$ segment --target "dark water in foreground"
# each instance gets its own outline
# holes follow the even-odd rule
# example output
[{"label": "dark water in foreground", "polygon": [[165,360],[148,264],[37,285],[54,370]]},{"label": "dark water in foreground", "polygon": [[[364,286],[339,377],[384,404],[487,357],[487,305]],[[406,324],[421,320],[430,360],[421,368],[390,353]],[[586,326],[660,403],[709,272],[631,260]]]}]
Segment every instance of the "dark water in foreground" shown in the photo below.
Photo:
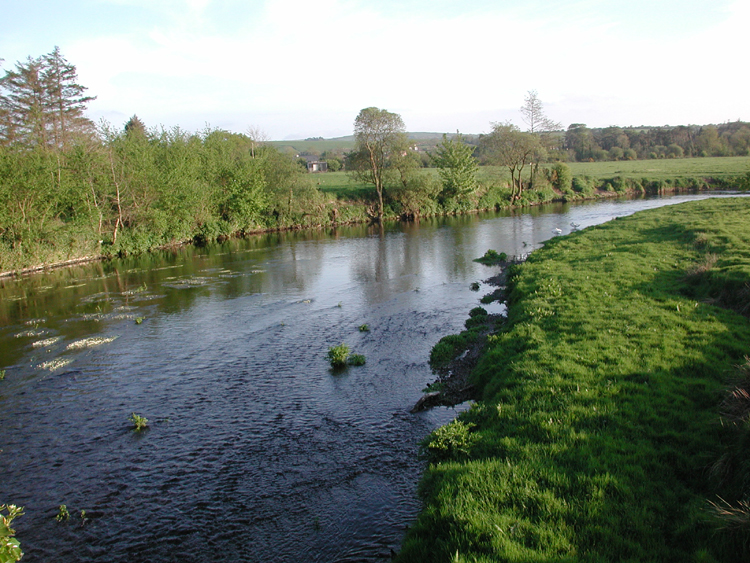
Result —
[{"label": "dark water in foreground", "polygon": [[[699,197],[680,196],[667,199],[618,201],[537,208],[532,213],[459,217],[387,226],[382,234],[376,228],[355,227],[326,232],[275,234],[200,249],[190,248],[128,260],[94,264],[15,280],[0,280],[0,367],[8,373],[0,385],[0,502],[24,506],[26,514],[14,523],[27,562],[236,561],[381,561],[399,546],[405,529],[420,509],[415,489],[422,470],[417,443],[432,429],[451,420],[457,411],[443,408],[413,416],[408,412],[432,377],[427,362],[430,349],[441,336],[461,330],[468,313],[485,291],[470,292],[469,285],[496,272],[471,261],[491,248],[511,254],[527,253],[560,230],[565,233],[642,209]],[[367,365],[333,374],[325,360],[328,347],[343,342],[367,357]],[[150,420],[149,430],[132,432],[127,418],[134,411]],[[61,504],[68,505],[70,520],[59,524],[54,518]]]}]

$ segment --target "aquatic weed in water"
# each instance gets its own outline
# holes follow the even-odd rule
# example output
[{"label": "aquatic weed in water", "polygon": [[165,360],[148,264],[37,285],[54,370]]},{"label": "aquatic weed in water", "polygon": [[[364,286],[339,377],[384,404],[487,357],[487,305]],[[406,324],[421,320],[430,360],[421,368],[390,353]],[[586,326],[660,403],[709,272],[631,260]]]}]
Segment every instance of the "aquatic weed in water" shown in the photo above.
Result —
[{"label": "aquatic weed in water", "polygon": [[329,348],[327,356],[330,363],[333,368],[339,368],[345,366],[350,353],[350,349],[346,344],[342,343],[343,344]]},{"label": "aquatic weed in water", "polygon": [[59,522],[66,521],[69,519],[70,515],[66,505],[64,504],[63,504],[59,506],[58,513],[55,517],[55,519]]},{"label": "aquatic weed in water", "polygon": [[365,365],[366,361],[366,359],[364,355],[358,354],[354,354],[350,356],[348,360],[348,364],[352,366],[360,366]]},{"label": "aquatic weed in water", "polygon": [[133,425],[133,429],[136,431],[140,431],[144,429],[148,426],[148,419],[133,412],[129,418]]}]

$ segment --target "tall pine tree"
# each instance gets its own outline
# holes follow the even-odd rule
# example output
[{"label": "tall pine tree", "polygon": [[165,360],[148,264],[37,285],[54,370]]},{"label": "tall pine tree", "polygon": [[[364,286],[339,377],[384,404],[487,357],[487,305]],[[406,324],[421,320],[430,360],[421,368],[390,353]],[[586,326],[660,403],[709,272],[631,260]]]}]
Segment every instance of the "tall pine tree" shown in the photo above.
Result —
[{"label": "tall pine tree", "polygon": [[17,62],[14,70],[8,70],[0,80],[0,142],[7,145],[42,146],[60,148],[65,147],[76,134],[87,133],[93,131],[93,123],[83,115],[88,103],[96,97],[85,96],[86,87],[79,84],[76,69],[62,55],[56,46],[52,52],[35,59],[30,57],[24,62]]}]

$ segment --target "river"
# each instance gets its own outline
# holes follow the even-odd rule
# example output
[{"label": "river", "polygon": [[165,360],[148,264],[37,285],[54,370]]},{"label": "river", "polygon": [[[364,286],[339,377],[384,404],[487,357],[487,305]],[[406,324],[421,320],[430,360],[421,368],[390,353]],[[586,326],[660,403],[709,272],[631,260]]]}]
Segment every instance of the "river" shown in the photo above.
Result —
[{"label": "river", "polygon": [[[470,283],[488,278],[497,270],[472,262],[490,248],[513,255],[530,252],[551,237],[652,207],[707,197],[691,196],[549,205],[515,213],[473,215],[375,227],[357,226],[322,231],[269,234],[202,248],[189,247],[0,281],[0,367],[7,375],[0,383],[0,502],[24,506],[25,514],[14,523],[27,562],[225,561],[328,562],[382,561],[399,548],[405,529],[418,513],[417,484],[423,468],[417,444],[434,428],[451,420],[460,409],[439,408],[414,415],[408,412],[432,377],[428,364],[429,350],[442,336],[460,331],[469,311],[489,288],[471,292]],[[343,342],[368,359],[366,365],[333,373],[325,357],[329,347]],[[136,433],[128,419],[133,411],[149,419],[149,428]],[[59,506],[65,504],[71,516],[66,521],[56,521]]]}]

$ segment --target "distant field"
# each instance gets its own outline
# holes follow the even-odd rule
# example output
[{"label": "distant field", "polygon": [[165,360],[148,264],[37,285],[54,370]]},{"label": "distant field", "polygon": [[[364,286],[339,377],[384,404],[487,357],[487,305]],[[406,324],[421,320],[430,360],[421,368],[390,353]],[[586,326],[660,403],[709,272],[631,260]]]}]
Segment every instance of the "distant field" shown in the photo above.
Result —
[{"label": "distant field", "polygon": [[568,163],[574,176],[586,175],[596,178],[606,178],[618,176],[637,178],[661,179],[683,177],[711,177],[715,178],[741,175],[750,172],[750,157],[721,157],[645,160],[582,163]]},{"label": "distant field", "polygon": [[[346,152],[354,149],[354,135],[330,139],[305,141],[307,140],[271,141],[269,144],[281,151],[286,152],[293,152],[297,154],[304,152],[319,154],[326,151],[341,152]],[[409,132],[407,134],[409,139],[423,150],[430,150],[442,140],[442,133],[426,132]]]},{"label": "distant field", "polygon": [[348,151],[354,148],[354,144],[353,137],[336,139],[309,141],[300,140],[286,141],[273,141],[268,143],[280,151],[285,152],[293,152],[296,154],[306,152],[319,154],[326,151]]},{"label": "distant field", "polygon": [[[714,158],[701,158],[580,163],[568,163],[574,176],[588,176],[596,178],[610,178],[616,176],[635,178],[646,178],[653,180],[683,177],[687,178],[691,177],[702,178],[707,177],[718,178],[730,176],[739,176],[750,172],[750,157],[718,157]],[[358,199],[367,198],[375,189],[370,185],[353,182],[347,172],[331,172],[313,175],[313,180],[323,192],[345,199]],[[506,168],[494,166],[481,166],[478,177],[480,184],[508,181],[508,172]],[[437,177],[437,169],[427,168],[423,171]]]}]

